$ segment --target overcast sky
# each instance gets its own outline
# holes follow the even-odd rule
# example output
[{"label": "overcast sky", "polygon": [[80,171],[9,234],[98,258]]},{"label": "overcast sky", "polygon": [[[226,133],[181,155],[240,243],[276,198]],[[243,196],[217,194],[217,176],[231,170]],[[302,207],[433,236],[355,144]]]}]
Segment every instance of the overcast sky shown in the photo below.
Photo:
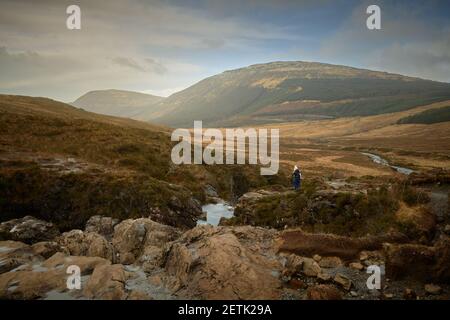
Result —
[{"label": "overcast sky", "polygon": [[[295,0],[206,0],[202,1],[186,0],[173,1],[107,0],[68,1],[64,0],[0,0],[0,93],[45,96],[64,101],[72,101],[87,91],[112,88],[137,91],[166,96],[187,87],[204,78],[227,70],[258,63],[282,60],[318,61],[386,71],[441,81],[450,82],[450,1],[411,1]],[[371,4],[378,4],[382,11],[382,30],[372,31],[366,28],[366,7]],[[82,30],[68,30],[66,26],[66,7],[77,3],[81,8]]]}]

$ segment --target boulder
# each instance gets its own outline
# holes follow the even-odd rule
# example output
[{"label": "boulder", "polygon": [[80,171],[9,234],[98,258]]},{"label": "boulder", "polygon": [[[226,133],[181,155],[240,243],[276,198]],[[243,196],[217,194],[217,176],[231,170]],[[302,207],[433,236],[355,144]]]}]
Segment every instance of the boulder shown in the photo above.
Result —
[{"label": "boulder", "polygon": [[172,279],[169,283],[171,290],[186,298],[199,299],[279,299],[282,293],[279,275],[283,265],[278,261],[274,250],[264,247],[273,241],[273,232],[262,228],[240,227],[220,227],[216,228],[206,225],[197,227],[187,232],[172,244],[168,249],[164,266],[166,272]]},{"label": "boulder", "polygon": [[112,245],[102,236],[94,232],[84,232],[80,230],[72,230],[72,231],[64,233],[57,239],[58,244],[63,247],[66,248],[70,255],[79,256],[101,257],[113,262],[114,260],[114,249]]},{"label": "boulder", "polygon": [[32,245],[31,248],[33,254],[42,256],[43,258],[47,259],[54,255],[55,253],[60,252],[69,253],[67,249],[60,246],[57,242],[53,241],[46,241],[42,242],[39,242]]},{"label": "boulder", "polygon": [[124,270],[122,265],[108,265],[101,265],[95,268],[83,291],[84,296],[91,299],[110,300],[123,300],[127,298],[127,293],[125,289],[125,284],[128,277],[127,273]]},{"label": "boulder", "polygon": [[114,218],[97,215],[96,216],[92,216],[87,222],[86,224],[85,231],[90,232],[94,232],[103,236],[107,239],[111,239],[114,232],[114,228],[119,222],[119,220]]},{"label": "boulder", "polygon": [[60,233],[57,227],[52,223],[43,221],[30,216],[26,216],[19,219],[15,219],[0,223],[0,240],[9,240],[20,241],[25,243],[30,244],[42,241],[47,241],[52,240],[57,237]]},{"label": "boulder", "polygon": [[141,263],[145,263],[149,269],[154,265],[160,265],[164,247],[168,243],[176,239],[180,234],[178,230],[172,227],[155,222],[147,218],[133,220],[131,219],[123,221],[115,227],[112,243],[116,251],[118,260],[121,264],[133,264],[139,257]]},{"label": "boulder", "polygon": [[322,285],[316,285],[308,288],[307,293],[307,298],[310,300],[340,300],[342,299],[342,295],[340,291],[335,287],[331,285],[326,285],[320,284]]}]

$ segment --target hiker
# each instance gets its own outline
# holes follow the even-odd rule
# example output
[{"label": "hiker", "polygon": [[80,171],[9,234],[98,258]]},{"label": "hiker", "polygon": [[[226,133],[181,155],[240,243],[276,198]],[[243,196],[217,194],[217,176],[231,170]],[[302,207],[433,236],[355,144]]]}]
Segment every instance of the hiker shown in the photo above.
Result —
[{"label": "hiker", "polygon": [[300,190],[301,184],[302,175],[300,170],[295,164],[294,170],[292,174],[292,180],[293,186],[295,190]]}]

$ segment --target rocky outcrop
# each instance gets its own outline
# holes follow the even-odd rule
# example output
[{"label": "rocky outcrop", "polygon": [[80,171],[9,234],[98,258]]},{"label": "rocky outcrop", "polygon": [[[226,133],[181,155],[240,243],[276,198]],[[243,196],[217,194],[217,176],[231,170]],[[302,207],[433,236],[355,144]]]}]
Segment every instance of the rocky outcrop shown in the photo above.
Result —
[{"label": "rocky outcrop", "polygon": [[80,230],[72,230],[72,231],[64,233],[57,239],[58,244],[63,247],[66,248],[70,255],[80,256],[101,257],[113,262],[115,260],[114,249],[112,245],[102,236],[94,232],[84,232]]},{"label": "rocky outcrop", "polygon": [[211,299],[279,299],[281,295],[281,284],[278,275],[282,267],[275,255],[275,251],[271,250],[273,235],[272,231],[258,228],[244,227],[229,228],[205,226],[199,226],[187,232],[171,245],[167,252],[167,257],[164,264],[165,270],[172,279],[170,285],[171,289],[188,298]]},{"label": "rocky outcrop", "polygon": [[149,268],[160,263],[165,245],[169,242],[174,240],[181,234],[178,230],[172,227],[158,223],[146,218],[132,220],[131,219],[123,221],[115,227],[112,243],[116,251],[116,257],[121,264],[132,264],[139,258],[139,262],[144,264]]},{"label": "rocky outcrop", "polygon": [[59,230],[54,224],[40,220],[30,216],[26,216],[19,219],[15,219],[0,223],[0,240],[8,240],[19,241],[30,244],[42,241],[52,240],[60,234]]}]

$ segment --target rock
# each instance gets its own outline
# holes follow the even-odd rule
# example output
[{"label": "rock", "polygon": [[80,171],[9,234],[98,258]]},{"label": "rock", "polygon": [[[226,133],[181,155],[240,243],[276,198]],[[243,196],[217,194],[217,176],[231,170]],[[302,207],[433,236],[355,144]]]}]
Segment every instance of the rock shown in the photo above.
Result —
[{"label": "rock", "polygon": [[383,297],[387,299],[391,299],[395,296],[391,293],[386,293],[382,296],[385,296]]},{"label": "rock", "polygon": [[99,257],[107,259],[113,262],[114,260],[114,250],[111,244],[102,236],[94,232],[84,232],[80,230],[72,230],[72,231],[64,233],[57,239],[59,245],[65,247],[68,251],[70,255],[78,256],[82,256]]},{"label": "rock", "polygon": [[147,293],[137,290],[133,290],[128,294],[127,299],[128,300],[152,300],[152,297],[147,294]]},{"label": "rock", "polygon": [[114,218],[97,215],[96,216],[92,216],[87,222],[86,224],[85,231],[90,232],[94,232],[103,236],[107,239],[109,240],[111,239],[114,232],[114,228],[119,222],[119,220]]},{"label": "rock", "polygon": [[317,262],[318,262],[323,258],[319,255],[315,254],[313,257],[313,259]]},{"label": "rock", "polygon": [[305,288],[308,286],[302,280],[294,278],[295,279],[292,279],[288,282],[289,286],[293,288],[294,289],[300,289]]},{"label": "rock", "polygon": [[83,292],[85,296],[91,299],[114,300],[124,300],[127,296],[125,289],[125,284],[127,279],[127,275],[122,265],[101,265],[95,268],[84,289]]},{"label": "rock", "polygon": [[[97,266],[111,264],[108,260],[96,257],[80,257],[68,256],[62,253],[57,253],[50,258],[44,261],[38,262],[35,261],[31,262],[22,269],[17,271],[4,273],[0,275],[0,299],[30,299],[45,298],[51,292],[57,292],[61,293],[67,291],[67,275],[66,271],[69,265],[76,265],[80,267],[81,275],[89,275]],[[68,293],[73,299],[78,298],[80,294],[79,290],[74,290]]]},{"label": "rock", "polygon": [[278,299],[282,296],[281,283],[279,275],[283,265],[278,261],[273,243],[273,232],[262,228],[244,227],[215,227],[203,225],[188,231],[168,247],[164,267],[171,279],[168,283],[171,290],[188,299]]},{"label": "rock", "polygon": [[135,220],[125,220],[116,226],[112,242],[118,256],[119,262],[123,264],[133,264],[139,257],[141,263],[146,263],[148,269],[154,265],[158,265],[163,261],[159,261],[162,257],[165,245],[179,237],[179,231],[172,227],[155,222],[147,218],[143,218]]},{"label": "rock", "polygon": [[429,294],[434,295],[438,295],[442,292],[442,288],[440,286],[432,284],[426,284],[424,287],[425,291]]},{"label": "rock", "polygon": [[205,195],[208,197],[215,198],[219,198],[219,196],[215,188],[211,185],[207,184],[204,188]]},{"label": "rock", "polygon": [[342,295],[340,291],[333,286],[331,285],[325,285],[321,284],[323,285],[318,285],[311,287],[308,288],[307,293],[307,298],[310,300],[340,300],[342,299]]},{"label": "rock", "polygon": [[367,251],[362,251],[359,256],[359,258],[362,262],[363,261],[368,259],[368,255]]},{"label": "rock", "polygon": [[409,288],[406,288],[403,293],[403,298],[407,300],[415,300],[417,299],[417,295],[415,291]]},{"label": "rock", "polygon": [[323,257],[319,262],[319,266],[323,268],[336,268],[342,265],[342,261],[340,258],[336,257]]},{"label": "rock", "polygon": [[43,258],[39,256],[35,256],[32,251],[30,246],[21,242],[11,241],[0,241],[0,274],[5,273],[18,267],[25,264],[35,261],[43,260]]},{"label": "rock", "polygon": [[317,262],[310,258],[303,258],[303,265],[302,272],[307,276],[312,277],[316,277],[320,272],[321,274],[321,268]]},{"label": "rock", "polygon": [[357,262],[352,262],[354,263],[350,263],[349,266],[350,268],[360,271],[364,269],[364,267],[361,263]]},{"label": "rock", "polygon": [[355,291],[350,291],[350,295],[353,297],[358,297],[358,293]]},{"label": "rock", "polygon": [[52,240],[60,234],[58,228],[52,223],[46,222],[35,218],[30,216],[26,216],[19,219],[10,220],[5,222],[0,223],[0,240],[9,240],[20,241],[29,244],[31,244],[42,241],[47,241]]},{"label": "rock", "polygon": [[36,255],[39,255],[46,259],[50,258],[52,256],[56,253],[58,252],[62,252],[69,253],[66,249],[61,247],[57,242],[53,241],[46,241],[42,242],[39,242],[32,245],[31,248],[32,252]]},{"label": "rock", "polygon": [[298,256],[294,254],[290,254],[292,255],[287,256],[286,260],[285,265],[284,275],[290,277],[290,276],[298,274],[302,272],[303,268],[303,258]]},{"label": "rock", "polygon": [[343,287],[347,291],[351,289],[352,285],[352,283],[350,279],[344,275],[340,273],[337,273],[334,278],[333,281]]},{"label": "rock", "polygon": [[327,282],[331,280],[331,276],[330,275],[326,273],[320,272],[317,276],[317,278],[323,281]]}]

